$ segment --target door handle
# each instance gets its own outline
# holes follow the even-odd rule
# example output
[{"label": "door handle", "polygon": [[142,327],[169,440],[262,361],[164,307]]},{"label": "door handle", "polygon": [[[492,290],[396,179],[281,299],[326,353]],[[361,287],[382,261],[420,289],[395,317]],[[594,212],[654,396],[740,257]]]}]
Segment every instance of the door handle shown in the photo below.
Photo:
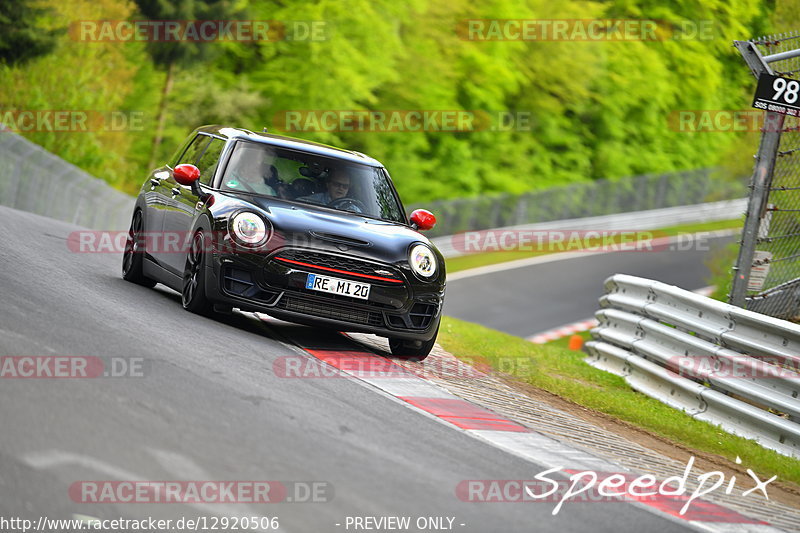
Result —
[{"label": "door handle", "polygon": [[181,189],[177,188],[172,188],[171,190],[173,194],[173,196],[176,196],[181,194]]}]

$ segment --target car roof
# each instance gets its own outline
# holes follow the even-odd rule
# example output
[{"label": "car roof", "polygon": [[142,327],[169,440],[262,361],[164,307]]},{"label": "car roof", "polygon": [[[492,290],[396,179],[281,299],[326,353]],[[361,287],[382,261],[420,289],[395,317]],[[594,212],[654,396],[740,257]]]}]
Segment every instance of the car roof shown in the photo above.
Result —
[{"label": "car roof", "polygon": [[208,133],[228,139],[239,139],[271,145],[283,148],[312,153],[317,155],[350,161],[377,167],[384,167],[380,162],[360,152],[347,150],[311,141],[279,135],[255,132],[242,128],[237,128],[218,125],[209,125],[198,128],[196,132]]}]

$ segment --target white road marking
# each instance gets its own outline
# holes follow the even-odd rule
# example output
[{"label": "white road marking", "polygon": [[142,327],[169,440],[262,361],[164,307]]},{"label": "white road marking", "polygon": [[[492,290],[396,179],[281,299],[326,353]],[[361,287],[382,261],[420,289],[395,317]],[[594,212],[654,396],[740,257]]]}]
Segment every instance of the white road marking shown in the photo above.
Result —
[{"label": "white road marking", "polygon": [[[63,466],[77,466],[96,471],[115,479],[130,481],[151,481],[139,475],[103,461],[86,455],[52,449],[28,453],[22,456],[22,461],[31,467],[40,470],[55,468]],[[243,507],[234,508],[225,504],[186,503],[185,505],[215,516],[237,516],[242,519],[251,516],[258,516],[258,513],[250,512],[242,512]],[[154,453],[159,460],[175,460],[181,472],[191,473],[192,477],[201,472],[205,475],[194,479],[201,480],[209,480],[213,479],[206,472],[187,458],[177,459],[178,454],[167,452]],[[164,467],[174,473],[169,463],[161,463]],[[282,528],[269,530],[288,533],[286,529]],[[251,531],[268,531],[260,529],[254,529]]]}]

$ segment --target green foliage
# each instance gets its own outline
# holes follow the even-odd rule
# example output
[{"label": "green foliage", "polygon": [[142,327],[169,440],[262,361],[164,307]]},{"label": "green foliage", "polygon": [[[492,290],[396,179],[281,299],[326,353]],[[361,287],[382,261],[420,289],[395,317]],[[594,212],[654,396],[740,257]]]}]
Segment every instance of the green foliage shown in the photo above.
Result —
[{"label": "green foliage", "polygon": [[[140,14],[146,19],[156,21],[228,20],[237,18],[241,13],[230,0],[134,0]],[[167,67],[172,64],[187,65],[199,62],[206,58],[214,49],[201,42],[186,40],[161,40],[155,39],[146,41],[146,48],[156,65],[160,67]]]},{"label": "green foliage", "polygon": [[30,0],[8,0],[0,4],[0,63],[5,63],[11,65],[22,64],[35,58],[50,53],[54,48],[57,36],[61,31],[55,28],[45,30],[37,26],[39,22],[50,14],[49,10],[40,7]]},{"label": "green foliage", "polygon": [[[0,64],[0,108],[20,111],[55,110],[96,112],[101,114],[112,111],[134,111],[146,114],[153,112],[129,102],[128,97],[142,78],[137,77],[140,71],[147,71],[149,63],[142,46],[121,47],[116,43],[83,43],[62,35],[51,54],[36,59],[24,65],[10,66]],[[28,138],[76,165],[120,188],[132,191],[134,181],[141,181],[143,171],[134,172],[128,161],[135,141],[144,133],[135,130],[115,131],[93,127],[86,131],[43,131],[23,132]],[[42,31],[48,31],[58,27],[65,20],[125,19],[134,15],[130,5],[114,0],[97,0],[93,2],[60,3],[53,0],[49,5],[55,16],[40,23]]]},{"label": "green foliage", "polygon": [[[167,85],[163,67],[175,62],[174,85],[165,103],[164,141],[157,146],[156,161],[163,161],[193,128],[206,123],[234,124],[258,131],[264,126],[277,133],[285,111],[388,111],[397,110],[468,111],[490,119],[474,131],[294,131],[287,134],[367,152],[387,165],[406,203],[505,192],[514,193],[589,180],[724,165],[723,177],[750,171],[758,134],[676,131],[669,117],[680,110],[747,110],[755,82],[730,41],[800,26],[800,15],[792,3],[767,0],[717,0],[664,3],[655,0],[577,1],[554,3],[543,0],[470,0],[394,2],[390,0],[312,0],[287,3],[274,0],[135,0],[86,0],[68,3],[40,0],[63,20],[201,19],[230,18],[283,21],[285,40],[207,43],[77,42],[62,34],[52,53],[23,65],[1,66],[0,105],[3,109],[84,109],[142,111],[144,127],[123,132],[25,134],[63,157],[131,192],[144,176],[155,134],[161,93]],[[456,31],[465,19],[604,19],[659,19],[659,41],[473,41]],[[324,25],[323,40],[295,40],[293,21],[312,21]],[[712,33],[693,37],[680,29],[708,21]],[[39,18],[36,23],[44,31],[56,29],[55,22]],[[505,118],[514,117],[516,125],[529,127],[502,127]]]}]

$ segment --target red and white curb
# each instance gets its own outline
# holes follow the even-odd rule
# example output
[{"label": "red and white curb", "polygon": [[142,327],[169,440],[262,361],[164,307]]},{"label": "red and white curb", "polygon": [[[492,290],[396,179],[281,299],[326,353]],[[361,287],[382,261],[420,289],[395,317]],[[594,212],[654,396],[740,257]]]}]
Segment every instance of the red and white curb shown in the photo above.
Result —
[{"label": "red and white curb", "polygon": [[[579,321],[526,337],[526,340],[538,344],[543,344],[557,340],[578,333],[590,330],[598,325],[598,321],[592,317],[584,320]],[[704,296],[709,296],[714,290],[715,286],[708,286],[691,292]]]},{"label": "red and white curb", "polygon": [[[408,407],[422,412],[440,421],[540,466],[559,469],[567,479],[574,472],[591,471],[608,475],[618,473],[628,477],[633,474],[619,465],[536,432],[501,415],[460,398],[392,361],[369,351],[342,335],[342,344],[348,344],[347,349],[325,349],[294,339],[295,343],[306,353],[343,373],[370,385],[405,403]],[[702,499],[695,499],[690,509],[683,515],[678,514],[689,496],[661,496],[656,499],[626,499],[621,501],[702,531],[725,532],[753,532],[763,533],[780,531],[765,522],[749,518],[735,511]],[[255,316],[269,323],[271,318],[261,314]]]},{"label": "red and white curb", "polygon": [[590,330],[598,325],[598,320],[591,318],[569,324],[540,333],[526,338],[530,342],[538,344],[543,344],[560,339],[567,336]]}]

